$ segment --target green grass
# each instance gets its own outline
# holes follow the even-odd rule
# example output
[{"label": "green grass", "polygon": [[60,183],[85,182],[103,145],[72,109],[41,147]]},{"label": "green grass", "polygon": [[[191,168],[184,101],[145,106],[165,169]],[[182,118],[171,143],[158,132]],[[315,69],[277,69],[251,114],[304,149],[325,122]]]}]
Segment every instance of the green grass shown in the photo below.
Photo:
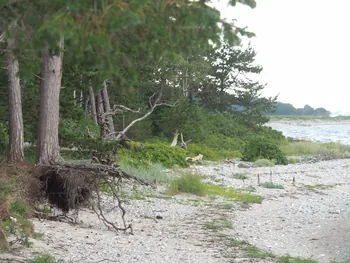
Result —
[{"label": "green grass", "polygon": [[317,263],[317,261],[311,259],[307,259],[296,257],[287,256],[284,256],[280,257],[280,262],[283,263]]},{"label": "green grass", "polygon": [[275,163],[274,162],[267,159],[260,159],[256,160],[253,164],[253,167],[271,167],[275,166]]},{"label": "green grass", "polygon": [[262,184],[262,188],[263,187],[271,189],[284,189],[283,185],[279,184],[276,184],[272,182],[266,182]]},{"label": "green grass", "polygon": [[194,195],[203,196],[207,193],[206,192],[205,183],[202,182],[200,176],[196,174],[187,173],[183,173],[180,177],[172,180],[170,186],[170,194],[187,193],[196,194]]},{"label": "green grass", "polygon": [[47,254],[43,255],[36,257],[35,258],[28,261],[27,263],[64,263],[64,261],[62,260],[56,260],[54,257]]},{"label": "green grass", "polygon": [[232,188],[226,188],[221,185],[216,185],[208,183],[203,183],[201,175],[188,173],[183,173],[180,177],[172,180],[169,189],[169,194],[174,195],[180,193],[189,193],[194,194],[199,196],[203,196],[207,195],[210,197],[221,196],[230,199],[231,201],[247,203],[262,203],[262,197],[249,193],[239,192]]},{"label": "green grass", "polygon": [[231,188],[226,188],[220,185],[206,184],[206,191],[208,195],[220,196],[231,199],[236,202],[251,203],[261,203],[263,199],[259,196],[249,193],[245,193],[237,192],[235,189]]},{"label": "green grass", "polygon": [[306,142],[295,142],[293,143],[289,143],[281,146],[281,149],[284,154],[288,156],[299,156],[322,155],[329,155],[335,158],[342,157],[350,157],[350,145],[346,145],[334,142],[328,143]]},{"label": "green grass", "polygon": [[152,164],[151,167],[141,166],[135,167],[125,162],[122,161],[118,162],[118,163],[122,171],[134,175],[139,179],[151,182],[164,183],[166,183],[170,181],[170,179],[166,171],[166,168],[160,164]]},{"label": "green grass", "polygon": [[276,256],[273,253],[269,252],[267,252],[258,248],[254,246],[250,246],[246,248],[248,257],[253,258],[265,259],[266,258],[273,258]]},{"label": "green grass", "polygon": [[213,222],[209,222],[205,223],[203,227],[206,229],[212,230],[215,231],[222,230],[226,228],[227,229],[231,229],[233,228],[233,224],[232,221],[226,220],[221,220],[223,221]]}]

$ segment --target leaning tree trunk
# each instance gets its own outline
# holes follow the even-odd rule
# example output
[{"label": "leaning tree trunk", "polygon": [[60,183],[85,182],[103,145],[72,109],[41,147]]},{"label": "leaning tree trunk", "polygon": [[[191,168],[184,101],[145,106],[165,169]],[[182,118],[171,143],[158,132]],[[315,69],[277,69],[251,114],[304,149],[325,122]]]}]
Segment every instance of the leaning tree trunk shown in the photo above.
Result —
[{"label": "leaning tree trunk", "polygon": [[[103,102],[104,112],[107,113],[111,111],[110,103],[109,98],[107,87],[107,84],[106,79],[103,83],[102,93],[101,91]],[[113,120],[113,116],[114,115],[111,114],[107,115],[107,123],[108,131],[107,135],[110,134],[112,134],[105,139],[110,139],[115,137],[115,132]]]},{"label": "leaning tree trunk", "polygon": [[88,89],[90,99],[91,107],[91,113],[93,121],[98,125],[97,116],[96,105],[94,92],[92,87],[90,85]]},{"label": "leaning tree trunk", "polygon": [[59,43],[60,53],[56,55],[51,55],[48,47],[42,53],[41,85],[40,88],[40,105],[39,128],[39,133],[37,147],[37,162],[40,164],[52,164],[61,162],[59,143],[58,135],[59,113],[59,99],[61,84],[63,65],[63,55],[64,41],[62,37]]},{"label": "leaning tree trunk", "polygon": [[104,113],[104,109],[102,99],[102,94],[101,96],[102,91],[99,91],[96,96],[95,99],[96,103],[97,119],[98,124],[100,128],[100,138],[104,138],[104,137],[107,133],[107,126],[103,117],[102,116]]},{"label": "leaning tree trunk", "polygon": [[8,77],[8,95],[9,127],[9,142],[8,161],[23,161],[24,157],[24,135],[23,128],[22,105],[22,91],[20,83],[20,79],[18,75],[19,69],[19,65],[18,61],[14,55],[12,51],[15,47],[15,39],[8,39],[7,67]]}]

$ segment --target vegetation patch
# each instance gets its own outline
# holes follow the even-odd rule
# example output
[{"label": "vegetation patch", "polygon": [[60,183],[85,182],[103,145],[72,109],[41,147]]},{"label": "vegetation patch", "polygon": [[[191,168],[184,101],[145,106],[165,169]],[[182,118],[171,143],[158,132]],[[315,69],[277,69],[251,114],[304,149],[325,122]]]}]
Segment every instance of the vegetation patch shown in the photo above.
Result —
[{"label": "vegetation patch", "polygon": [[254,246],[249,246],[246,248],[247,254],[250,258],[257,258],[261,259],[270,258],[275,258],[275,255],[273,253],[269,252],[267,252],[258,248]]},{"label": "vegetation patch", "polygon": [[196,194],[194,195],[202,196],[206,194],[207,194],[206,189],[206,184],[201,181],[201,177],[199,175],[190,173],[183,173],[179,178],[173,179],[170,185],[170,194],[187,193]]},{"label": "vegetation patch", "polygon": [[248,175],[244,173],[236,173],[238,174],[234,174],[231,176],[235,179],[240,180],[245,180],[249,179]]},{"label": "vegetation patch", "polygon": [[64,263],[64,261],[62,260],[56,260],[55,257],[54,257],[50,255],[46,254],[44,255],[43,255],[36,257],[35,258],[28,261],[28,263]]},{"label": "vegetation patch", "polygon": [[305,185],[305,187],[309,190],[325,190],[330,189],[335,187],[335,185],[329,185],[321,184],[318,184],[314,185]]},{"label": "vegetation patch", "polygon": [[310,259],[306,259],[298,257],[285,256],[281,256],[280,258],[280,262],[283,263],[317,263],[317,261]]},{"label": "vegetation patch", "polygon": [[328,159],[341,158],[345,158],[350,157],[350,145],[345,145],[340,143],[334,142],[327,143],[309,142],[294,142],[286,144],[280,146],[281,150],[285,155],[292,156],[314,156],[319,155],[323,156]]},{"label": "vegetation patch", "polygon": [[118,163],[122,171],[133,175],[139,179],[155,183],[167,183],[171,180],[170,179],[166,171],[166,167],[165,167],[161,164],[151,164],[146,166],[144,165],[133,166],[126,162],[122,160]]},{"label": "vegetation patch", "polygon": [[284,164],[284,165],[288,164],[288,161],[286,157],[284,151],[283,153],[279,147],[280,142],[278,142],[274,140],[269,140],[268,138],[261,136],[257,136],[250,139],[245,146],[243,150],[243,160],[248,161],[255,161],[259,159],[262,159],[275,160],[276,164]]},{"label": "vegetation patch", "polygon": [[263,187],[271,189],[284,189],[283,185],[279,184],[276,184],[272,182],[266,182],[262,184],[262,188]]},{"label": "vegetation patch", "polygon": [[231,199],[231,200],[236,202],[251,203],[261,203],[263,199],[262,197],[249,193],[247,193],[239,192],[232,188],[226,188],[220,185],[208,184],[206,184],[206,190],[207,194],[216,196],[220,196]]},{"label": "vegetation patch", "polygon": [[273,161],[271,161],[267,159],[259,159],[257,160],[253,163],[253,167],[274,167],[275,165],[274,159]]},{"label": "vegetation patch", "polygon": [[217,231],[225,229],[231,229],[233,228],[233,224],[232,221],[226,220],[223,220],[219,221],[209,222],[205,223],[203,227],[210,230]]}]

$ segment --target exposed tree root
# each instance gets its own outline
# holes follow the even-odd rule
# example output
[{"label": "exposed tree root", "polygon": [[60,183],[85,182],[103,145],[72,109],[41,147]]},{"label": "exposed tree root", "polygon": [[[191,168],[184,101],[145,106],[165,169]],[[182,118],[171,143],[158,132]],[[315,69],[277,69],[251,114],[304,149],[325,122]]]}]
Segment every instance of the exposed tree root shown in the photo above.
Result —
[{"label": "exposed tree root", "polygon": [[[132,175],[123,172],[117,167],[98,164],[79,164],[75,165],[69,164],[59,164],[55,165],[40,165],[35,168],[34,176],[42,182],[42,188],[50,204],[56,206],[62,210],[65,214],[72,210],[78,214],[79,209],[85,205],[90,204],[93,210],[96,214],[105,224],[109,228],[119,231],[125,231],[129,230],[132,234],[132,225],[126,223],[125,218],[126,211],[122,205],[120,197],[121,191],[121,187],[123,180],[132,180],[144,185],[153,185],[148,182],[139,179]],[[119,227],[114,223],[109,221],[105,216],[101,206],[101,194],[100,190],[102,186],[110,192],[116,202],[116,206],[121,211],[122,215],[123,227]],[[51,215],[46,217],[39,213],[37,215],[39,219],[59,220],[57,216],[55,217]],[[92,202],[93,196],[96,202]]]}]

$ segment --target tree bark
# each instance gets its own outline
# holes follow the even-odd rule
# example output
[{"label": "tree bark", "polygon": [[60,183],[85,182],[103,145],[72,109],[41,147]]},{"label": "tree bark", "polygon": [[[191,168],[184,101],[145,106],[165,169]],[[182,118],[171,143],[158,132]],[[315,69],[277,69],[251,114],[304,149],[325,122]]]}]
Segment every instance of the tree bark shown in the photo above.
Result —
[{"label": "tree bark", "polygon": [[[106,79],[103,83],[102,93],[101,91],[103,102],[104,112],[110,112],[111,110],[109,98],[107,87],[107,84]],[[108,130],[107,134],[113,134],[108,138],[106,139],[111,139],[115,137],[114,134],[115,132],[113,120],[113,116],[112,115],[108,115],[107,118],[107,122]]]},{"label": "tree bark", "polygon": [[39,133],[37,147],[37,162],[40,164],[52,164],[59,163],[61,160],[58,135],[59,113],[59,98],[61,86],[63,63],[63,58],[64,40],[62,37],[58,44],[60,49],[60,54],[50,54],[49,48],[45,48],[42,53],[42,61],[40,95],[40,105],[39,128]]},{"label": "tree bark", "polygon": [[88,89],[88,90],[90,98],[91,108],[91,113],[93,121],[98,125],[97,115],[96,106],[95,97],[93,89],[90,85]]},{"label": "tree bark", "polygon": [[99,91],[96,96],[95,98],[96,102],[97,120],[98,124],[100,128],[100,138],[105,138],[103,137],[107,134],[106,129],[106,125],[104,121],[104,117],[103,119],[102,116],[104,113],[104,109],[102,99],[102,94],[101,96],[102,91]]},{"label": "tree bark", "polygon": [[22,104],[22,91],[20,83],[20,79],[18,75],[19,69],[19,63],[12,51],[15,47],[16,44],[14,39],[8,39],[8,46],[7,61],[8,83],[8,100],[9,122],[9,142],[8,161],[24,161],[24,134],[23,127]]}]

